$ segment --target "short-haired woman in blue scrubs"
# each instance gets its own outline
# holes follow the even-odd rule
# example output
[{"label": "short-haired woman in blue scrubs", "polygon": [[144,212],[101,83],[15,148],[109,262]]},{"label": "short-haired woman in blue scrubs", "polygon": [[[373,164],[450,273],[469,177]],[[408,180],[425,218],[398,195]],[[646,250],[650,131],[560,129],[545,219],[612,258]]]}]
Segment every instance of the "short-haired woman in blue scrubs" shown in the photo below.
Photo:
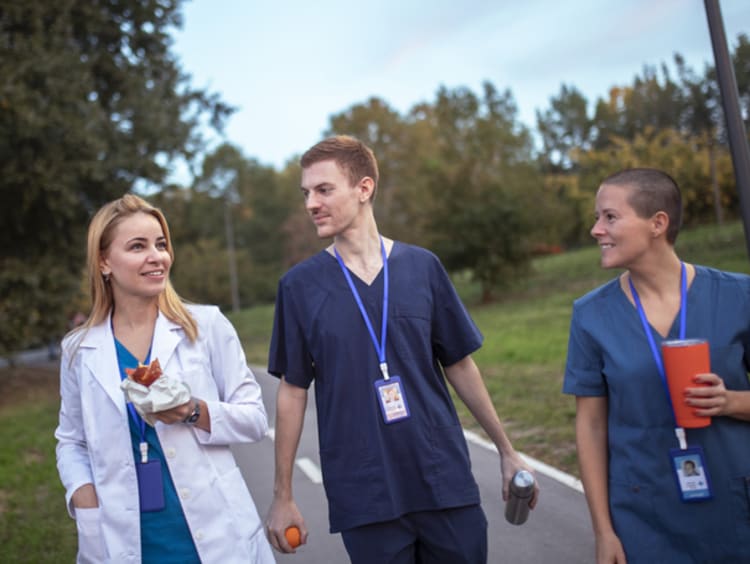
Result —
[{"label": "short-haired woman in blue scrubs", "polygon": [[[618,277],[574,302],[563,391],[577,396],[576,434],[580,471],[596,535],[596,563],[691,563],[750,562],[750,386],[747,379],[750,362],[750,277],[681,262],[674,247],[681,221],[682,204],[679,188],[670,175],[656,169],[628,169],[603,180],[596,197],[596,221],[590,232],[601,248],[601,267],[625,269]],[[695,376],[695,387],[688,388],[683,400],[695,415],[712,417],[709,426],[686,429],[677,425],[668,393],[661,355],[661,342],[674,339],[706,339],[710,346],[711,372]],[[706,478],[684,477],[681,464],[689,458]]]}]

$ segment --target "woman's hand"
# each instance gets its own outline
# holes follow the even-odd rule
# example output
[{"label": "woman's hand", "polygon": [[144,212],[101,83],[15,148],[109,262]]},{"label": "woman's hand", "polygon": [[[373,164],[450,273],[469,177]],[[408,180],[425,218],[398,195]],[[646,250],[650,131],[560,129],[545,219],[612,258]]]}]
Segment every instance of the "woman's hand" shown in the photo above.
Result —
[{"label": "woman's hand", "polygon": [[98,507],[98,499],[94,485],[91,483],[87,483],[76,489],[71,498],[72,505],[76,508],[94,508]]},{"label": "woman's hand", "polygon": [[696,374],[694,381],[702,386],[685,389],[686,403],[695,409],[695,414],[701,416],[727,416],[746,421],[750,421],[750,391],[738,390],[727,390],[721,377],[714,373]]},{"label": "woman's hand", "polygon": [[154,417],[163,423],[170,425],[178,423],[185,423],[187,418],[194,412],[196,401],[199,405],[199,409],[200,415],[197,421],[192,424],[210,433],[210,417],[208,412],[208,408],[205,402],[196,398],[191,398],[189,401],[173,408],[153,413]]},{"label": "woman's hand", "polygon": [[699,416],[714,416],[729,415],[728,409],[729,405],[729,393],[725,388],[723,380],[718,375],[711,373],[697,374],[694,378],[695,383],[701,385],[698,387],[690,387],[685,389],[686,403],[690,406],[695,408],[694,413]]},{"label": "woman's hand", "polygon": [[626,564],[626,557],[620,539],[612,530],[609,534],[596,536],[596,564]]}]

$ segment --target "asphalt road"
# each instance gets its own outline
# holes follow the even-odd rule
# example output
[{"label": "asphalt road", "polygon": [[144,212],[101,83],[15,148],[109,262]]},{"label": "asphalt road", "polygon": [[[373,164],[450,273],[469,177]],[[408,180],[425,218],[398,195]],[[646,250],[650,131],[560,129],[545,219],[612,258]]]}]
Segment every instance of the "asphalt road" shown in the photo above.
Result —
[{"label": "asphalt road", "polygon": [[[480,488],[482,504],[488,520],[489,564],[586,564],[594,561],[594,548],[589,516],[579,482],[571,477],[545,465],[529,459],[535,467],[541,490],[540,502],[525,524],[517,527],[506,522],[500,488],[499,458],[492,445],[469,433],[469,445],[474,474]],[[298,452],[293,484],[296,501],[306,521],[309,531],[308,544],[302,547],[293,555],[276,554],[278,562],[296,562],[300,564],[345,564],[349,562],[339,534],[331,535],[328,531],[328,514],[324,491],[320,478],[314,395],[311,389],[303,434]],[[273,440],[272,434],[258,444],[235,446],[233,450],[262,518],[266,515],[272,499],[273,477]],[[277,380],[255,366],[253,371],[262,388],[270,425],[274,426]]]}]

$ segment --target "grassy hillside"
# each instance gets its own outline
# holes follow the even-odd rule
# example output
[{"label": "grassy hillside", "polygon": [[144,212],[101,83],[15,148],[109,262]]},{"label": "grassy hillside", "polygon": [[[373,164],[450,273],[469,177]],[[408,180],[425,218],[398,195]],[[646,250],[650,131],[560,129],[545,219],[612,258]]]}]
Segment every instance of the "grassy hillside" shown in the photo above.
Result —
[{"label": "grassy hillside", "polygon": [[[465,277],[458,276],[455,280],[458,289],[485,338],[485,344],[475,355],[494,403],[516,447],[526,453],[573,474],[577,474],[574,438],[575,401],[561,393],[571,307],[574,299],[617,275],[618,271],[604,271],[599,266],[599,250],[593,243],[590,247],[534,260],[529,276],[510,284],[495,304],[481,305],[477,304],[478,288]],[[684,232],[678,240],[677,249],[684,261],[750,274],[742,227],[739,222],[721,228],[706,227]],[[243,341],[251,363],[265,366],[273,314],[272,305],[243,311],[231,317]],[[475,428],[474,421],[464,406],[457,402],[462,420],[467,427]]]}]

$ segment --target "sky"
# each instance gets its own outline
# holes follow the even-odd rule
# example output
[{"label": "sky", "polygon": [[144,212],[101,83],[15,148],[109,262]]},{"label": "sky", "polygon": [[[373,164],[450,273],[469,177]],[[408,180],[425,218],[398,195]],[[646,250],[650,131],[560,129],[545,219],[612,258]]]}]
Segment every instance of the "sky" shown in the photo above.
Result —
[{"label": "sky", "polygon": [[[224,101],[238,109],[231,117],[222,137],[212,136],[213,146],[225,140],[239,147],[245,156],[279,169],[322,138],[332,116],[377,96],[403,116],[418,102],[433,103],[439,88],[466,87],[480,95],[482,83],[489,80],[498,90],[510,89],[517,104],[519,121],[534,130],[537,110],[544,111],[563,84],[575,86],[588,100],[591,113],[596,100],[606,96],[611,87],[630,84],[646,65],[672,64],[674,53],[680,53],[697,73],[714,61],[703,0],[379,0],[364,2],[337,0],[188,0],[183,6],[183,27],[173,33],[173,51],[194,87],[218,93]],[[750,35],[750,0],[719,0],[730,50],[740,32]]]}]

